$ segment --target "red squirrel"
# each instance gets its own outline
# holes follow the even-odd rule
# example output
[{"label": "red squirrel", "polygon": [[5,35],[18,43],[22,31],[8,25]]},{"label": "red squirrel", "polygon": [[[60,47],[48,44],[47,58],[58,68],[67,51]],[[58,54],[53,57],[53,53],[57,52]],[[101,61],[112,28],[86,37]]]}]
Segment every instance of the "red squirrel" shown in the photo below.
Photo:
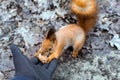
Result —
[{"label": "red squirrel", "polygon": [[[79,50],[83,47],[86,37],[87,34],[95,24],[96,23],[97,15],[97,5],[96,0],[72,0],[70,4],[71,10],[76,16],[77,18],[77,24],[70,24],[65,26],[61,28],[57,31],[54,29],[53,28],[48,31],[47,35],[43,41],[41,47],[34,55],[35,56],[41,61],[44,63],[49,63],[52,59],[57,58],[59,58],[61,56],[62,52],[63,51],[65,47],[72,46],[73,48],[72,58],[73,57],[77,57]],[[50,54],[48,57],[49,52]]]}]

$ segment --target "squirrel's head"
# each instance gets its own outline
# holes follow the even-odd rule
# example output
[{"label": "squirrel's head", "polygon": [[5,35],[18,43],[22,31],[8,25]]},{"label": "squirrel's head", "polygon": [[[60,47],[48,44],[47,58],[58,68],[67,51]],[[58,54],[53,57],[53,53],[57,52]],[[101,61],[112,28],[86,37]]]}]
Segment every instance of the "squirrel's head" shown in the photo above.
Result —
[{"label": "squirrel's head", "polygon": [[45,38],[42,43],[41,47],[38,52],[39,53],[42,55],[48,55],[54,51],[53,47],[54,48],[55,41],[56,43],[56,38],[55,34],[56,30],[53,28],[51,28],[48,32]]}]

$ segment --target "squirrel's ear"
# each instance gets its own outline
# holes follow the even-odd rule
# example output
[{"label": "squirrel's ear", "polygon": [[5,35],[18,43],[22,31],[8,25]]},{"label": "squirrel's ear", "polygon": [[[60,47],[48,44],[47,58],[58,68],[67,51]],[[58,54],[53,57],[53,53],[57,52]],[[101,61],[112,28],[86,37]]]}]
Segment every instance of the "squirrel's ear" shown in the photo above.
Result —
[{"label": "squirrel's ear", "polygon": [[55,37],[55,34],[53,34],[57,31],[53,28],[51,28],[48,32],[46,38],[47,39],[52,39],[50,38]]}]

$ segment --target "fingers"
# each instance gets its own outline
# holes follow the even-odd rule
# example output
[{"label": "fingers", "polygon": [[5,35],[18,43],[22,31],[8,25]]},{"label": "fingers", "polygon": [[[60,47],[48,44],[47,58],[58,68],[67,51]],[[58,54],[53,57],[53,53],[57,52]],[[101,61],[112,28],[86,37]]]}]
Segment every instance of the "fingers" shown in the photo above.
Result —
[{"label": "fingers", "polygon": [[21,51],[16,45],[12,44],[11,43],[10,48],[12,52],[12,54],[15,54],[15,56],[23,54],[22,53]]},{"label": "fingers", "polygon": [[47,69],[49,65],[48,63],[44,64],[43,67],[45,67]]},{"label": "fingers", "polygon": [[40,60],[36,57],[32,57],[34,58],[31,58],[31,62],[35,64],[36,65],[40,63],[41,63],[40,66],[41,65],[43,64],[39,61]]},{"label": "fingers", "polygon": [[15,67],[16,73],[21,71],[24,66],[25,65],[27,65],[25,63],[26,59],[22,54],[22,53],[18,47],[16,45],[12,44],[11,43],[10,48],[11,49],[13,56],[13,60]]},{"label": "fingers", "polygon": [[48,68],[49,73],[50,71],[50,76],[53,74],[57,66],[57,59],[54,59],[49,63]]},{"label": "fingers", "polygon": [[26,76],[24,75],[30,75],[30,76],[34,74],[35,75],[37,75],[34,69],[34,64],[25,56],[24,56],[20,50],[16,45],[12,44],[11,46],[10,44],[10,48],[12,52],[13,56],[13,60],[15,68],[15,71],[17,76],[22,75]]},{"label": "fingers", "polygon": [[35,64],[36,66],[38,64],[42,66],[47,67],[47,64],[44,64],[44,62],[40,61],[40,59],[34,56],[35,57],[31,58],[31,62]]}]

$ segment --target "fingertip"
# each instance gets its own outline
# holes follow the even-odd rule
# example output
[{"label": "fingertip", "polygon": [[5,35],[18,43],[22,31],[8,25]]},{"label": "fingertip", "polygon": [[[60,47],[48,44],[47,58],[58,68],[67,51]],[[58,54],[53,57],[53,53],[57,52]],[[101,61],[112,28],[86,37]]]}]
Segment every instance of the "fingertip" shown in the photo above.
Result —
[{"label": "fingertip", "polygon": [[21,50],[14,44],[12,44],[10,45],[10,49],[12,53],[12,54],[17,55],[22,54]]},{"label": "fingertip", "polygon": [[31,60],[32,63],[36,64],[40,63],[39,59],[36,57],[32,57]]},{"label": "fingertip", "polygon": [[10,49],[13,50],[14,50],[15,47],[16,49],[16,45],[14,44],[10,44]]},{"label": "fingertip", "polygon": [[57,66],[57,59],[53,59],[49,64],[48,70],[53,71],[54,71],[54,70]]},{"label": "fingertip", "polygon": [[50,63],[50,65],[55,64],[57,64],[57,59],[55,57]]}]

